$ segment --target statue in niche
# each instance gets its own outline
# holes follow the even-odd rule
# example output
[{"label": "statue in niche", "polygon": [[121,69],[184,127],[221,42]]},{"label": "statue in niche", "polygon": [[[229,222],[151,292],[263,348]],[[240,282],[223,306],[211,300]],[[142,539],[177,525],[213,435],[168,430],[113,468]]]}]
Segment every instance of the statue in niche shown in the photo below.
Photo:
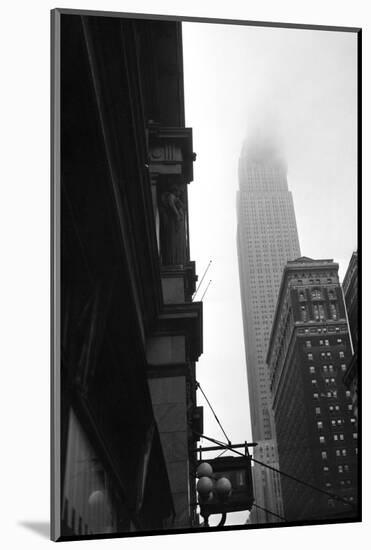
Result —
[{"label": "statue in niche", "polygon": [[180,265],[185,263],[186,259],[186,242],[185,219],[185,206],[182,200],[182,192],[179,185],[172,185],[169,190],[162,193],[159,206],[160,214],[160,248],[162,263],[164,265]]}]

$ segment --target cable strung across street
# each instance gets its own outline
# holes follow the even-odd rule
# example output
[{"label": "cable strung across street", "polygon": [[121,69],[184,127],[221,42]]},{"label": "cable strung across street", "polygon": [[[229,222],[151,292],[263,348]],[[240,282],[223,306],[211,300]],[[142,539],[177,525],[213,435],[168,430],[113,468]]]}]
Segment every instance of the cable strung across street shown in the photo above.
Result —
[{"label": "cable strung across street", "polygon": [[[335,494],[319,488],[305,481],[299,479],[292,475],[286,473],[280,470],[262,462],[250,456],[251,460],[260,465],[267,468],[303,485],[316,491],[326,495],[334,499],[344,503],[350,506],[354,509],[357,507],[351,502]],[[226,444],[217,440],[198,433],[194,432],[199,436],[210,441],[239,455],[245,457],[246,455],[234,449],[230,442]]]}]

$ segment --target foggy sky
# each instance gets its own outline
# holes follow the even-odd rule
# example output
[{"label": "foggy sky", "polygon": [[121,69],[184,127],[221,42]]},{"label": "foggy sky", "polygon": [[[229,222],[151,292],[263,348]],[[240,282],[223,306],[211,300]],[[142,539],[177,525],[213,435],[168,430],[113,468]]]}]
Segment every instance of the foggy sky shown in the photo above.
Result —
[{"label": "foggy sky", "polygon": [[[251,440],[236,244],[236,193],[238,186],[238,161],[245,138],[274,139],[285,157],[288,168],[288,185],[293,197],[302,254],[316,259],[331,258],[340,263],[340,275],[344,275],[352,253],[356,248],[356,190],[357,178],[356,147],[356,35],[352,33],[219,25],[203,23],[183,23],[183,42],[186,125],[193,128],[193,147],[197,154],[194,170],[194,180],[189,186],[189,210],[191,259],[196,261],[199,280],[210,259],[214,261],[203,283],[213,279],[204,299],[204,351],[197,365],[197,377],[233,444]],[[204,434],[223,440],[223,435],[199,394],[199,404],[204,405]]]}]

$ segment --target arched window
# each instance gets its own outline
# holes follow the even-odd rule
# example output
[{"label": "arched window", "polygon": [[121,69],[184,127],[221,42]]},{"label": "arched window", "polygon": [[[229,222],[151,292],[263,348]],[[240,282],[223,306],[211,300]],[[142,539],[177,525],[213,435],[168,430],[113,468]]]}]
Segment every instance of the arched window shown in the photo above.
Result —
[{"label": "arched window", "polygon": [[335,304],[334,303],[330,303],[330,314],[333,320],[336,320],[337,318],[337,309]]},{"label": "arched window", "polygon": [[301,308],[301,320],[305,322],[308,318],[308,314],[307,309],[305,305],[302,305]]}]

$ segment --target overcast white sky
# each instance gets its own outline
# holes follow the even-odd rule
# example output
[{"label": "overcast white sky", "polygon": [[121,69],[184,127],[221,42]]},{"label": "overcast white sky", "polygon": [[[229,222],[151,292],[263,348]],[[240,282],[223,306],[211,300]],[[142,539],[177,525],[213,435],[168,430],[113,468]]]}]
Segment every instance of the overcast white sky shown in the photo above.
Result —
[{"label": "overcast white sky", "polygon": [[[357,217],[357,144],[356,33],[348,33],[196,23],[183,23],[183,41],[186,125],[193,128],[193,141],[197,159],[194,165],[194,180],[189,187],[189,202],[191,258],[195,260],[200,279],[211,258],[213,262],[198,295],[200,299],[208,281],[213,279],[204,301],[204,350],[197,367],[197,377],[233,443],[251,441],[236,245],[236,198],[238,161],[243,141],[247,134],[262,126],[280,135],[288,166],[288,184],[293,196],[302,255],[314,258],[331,258],[340,263],[340,273],[343,277],[352,253],[357,247],[356,235]],[[205,405],[204,413],[204,434],[223,439],[221,432]],[[198,403],[206,405],[200,394]]]}]

